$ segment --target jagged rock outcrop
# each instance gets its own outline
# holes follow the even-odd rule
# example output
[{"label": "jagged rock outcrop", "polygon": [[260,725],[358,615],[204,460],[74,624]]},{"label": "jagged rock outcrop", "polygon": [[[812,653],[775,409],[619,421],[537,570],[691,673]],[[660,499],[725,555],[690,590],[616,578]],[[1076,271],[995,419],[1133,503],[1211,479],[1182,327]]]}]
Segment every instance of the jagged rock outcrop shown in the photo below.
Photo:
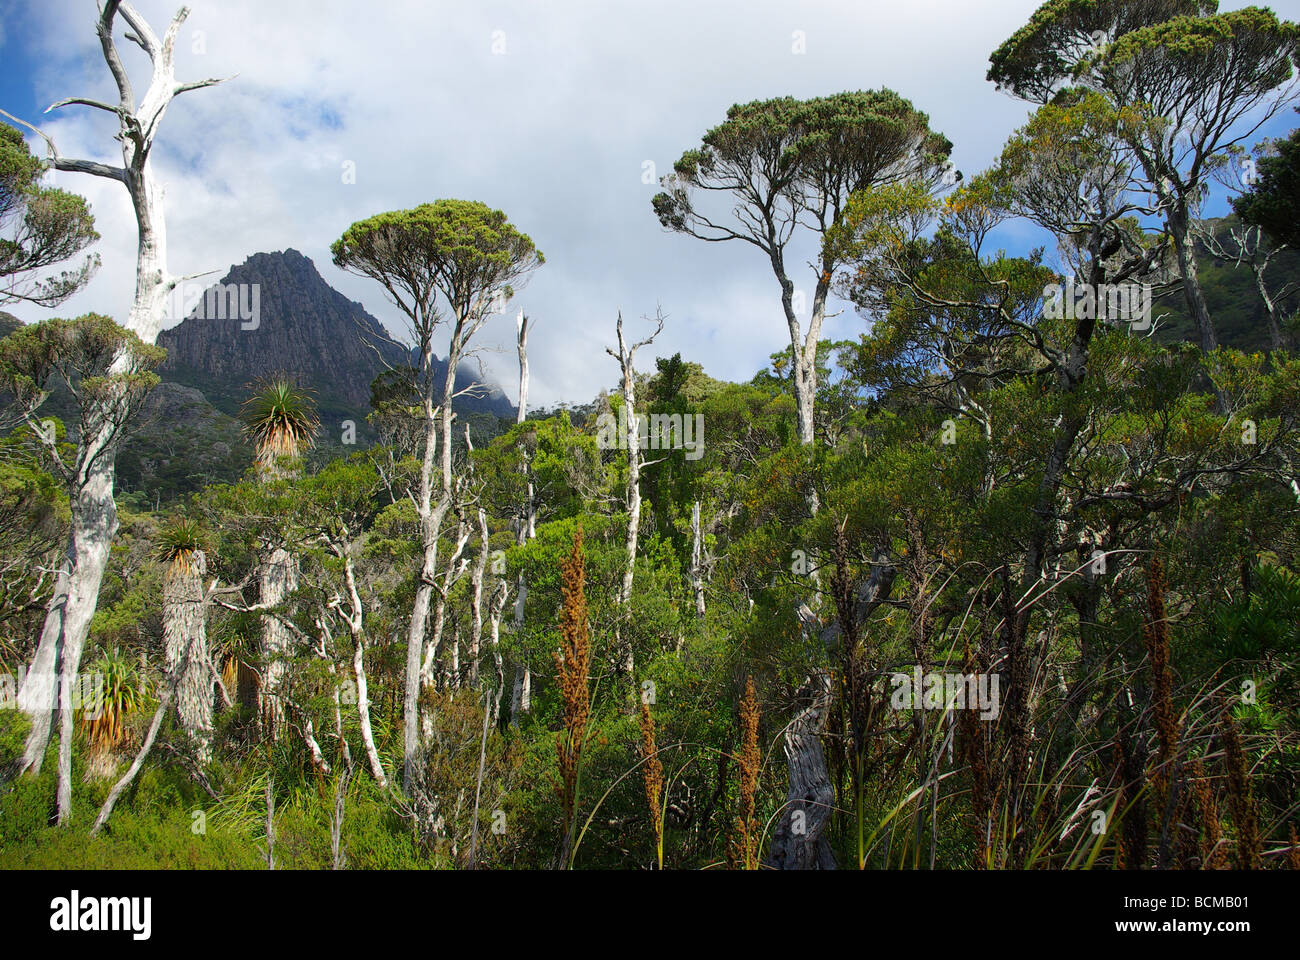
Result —
[{"label": "jagged rock outcrop", "polygon": [[[169,351],[160,372],[164,380],[198,388],[218,410],[234,415],[249,393],[249,386],[260,378],[283,371],[315,393],[323,427],[331,428],[347,418],[361,426],[370,410],[370,385],[386,366],[401,366],[409,361],[409,350],[393,340],[378,319],[326,283],[311,260],[294,249],[254,254],[211,287],[183,322],[159,334],[158,343]],[[484,398],[462,398],[457,410],[513,418],[513,407],[498,388]]]}]

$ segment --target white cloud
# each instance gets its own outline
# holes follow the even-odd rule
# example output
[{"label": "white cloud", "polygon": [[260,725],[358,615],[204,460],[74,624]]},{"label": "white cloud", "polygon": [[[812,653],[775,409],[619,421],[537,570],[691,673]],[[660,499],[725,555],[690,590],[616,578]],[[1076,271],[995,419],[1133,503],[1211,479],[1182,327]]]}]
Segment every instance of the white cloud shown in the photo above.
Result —
[{"label": "white cloud", "polygon": [[[913,101],[956,144],[955,159],[966,171],[981,168],[1028,111],[984,81],[988,54],[1032,14],[1036,0],[884,2],[749,0],[667,0],[651,5],[566,0],[460,3],[389,2],[361,5],[332,0],[198,0],[177,44],[179,79],[238,74],[230,83],[178,97],[164,120],[154,161],[165,186],[172,271],[223,270],[254,252],[295,247],[313,259],[326,279],[396,329],[401,328],[376,284],[335,270],[327,247],[353,220],[445,196],[478,199],[502,209],[543,248],[548,262],[486,337],[501,350],[484,358],[510,394],[514,390],[513,315],[520,305],[538,320],[530,345],[534,404],[585,400],[615,381],[616,365],[604,354],[618,309],[631,319],[661,306],[672,317],[662,339],[642,362],[679,350],[718,377],[747,378],[787,341],[775,280],[757,252],[665,234],[649,209],[654,188],[641,183],[642,163],[652,159],[661,174],[737,101],[889,86]],[[45,66],[31,83],[43,103],[74,94],[110,98],[114,91],[91,28],[95,5],[87,0],[25,0],[33,35],[23,38]],[[110,181],[60,173],[58,183],[88,196],[98,218],[104,267],[89,287],[57,312],[126,313],[134,281],[135,228],[125,191]],[[66,154],[114,160],[111,118],[72,107],[46,126]],[[176,3],[141,0],[138,7],[161,32]],[[123,42],[141,89],[149,67],[140,52]],[[846,336],[863,323],[848,310],[828,332]],[[795,30],[805,33],[807,54],[790,53]],[[342,183],[343,162],[355,162],[356,184]],[[505,55],[493,55],[493,31],[504,31]],[[1273,5],[1287,17],[1300,0]]]}]

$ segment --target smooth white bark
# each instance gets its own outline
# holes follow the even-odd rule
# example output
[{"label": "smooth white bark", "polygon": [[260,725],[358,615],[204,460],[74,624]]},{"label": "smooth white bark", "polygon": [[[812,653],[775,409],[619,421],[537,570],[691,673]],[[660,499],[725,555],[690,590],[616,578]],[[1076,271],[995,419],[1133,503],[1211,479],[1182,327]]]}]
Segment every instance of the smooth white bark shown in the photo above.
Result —
[{"label": "smooth white bark", "polygon": [[[105,0],[96,26],[106,64],[117,86],[120,101],[115,106],[84,98],[70,98],[52,105],[50,109],[78,103],[117,115],[123,163],[120,167],[61,156],[50,138],[37,130],[47,144],[52,166],[59,171],[84,173],[117,180],[126,186],[134,209],[138,231],[136,290],[126,324],[144,343],[153,344],[162,325],[168,295],[182,279],[169,274],[162,189],[154,177],[149,157],[163,114],[176,94],[218,83],[217,79],[177,84],[174,69],[174,43],[189,10],[181,7],[161,40],[129,3]],[[75,680],[117,521],[113,499],[114,463],[121,425],[110,414],[82,440],[84,466],[70,492],[73,515],[65,561],[61,567],[36,654],[18,703],[32,722],[19,769],[38,772],[57,714],[61,717],[59,808],[61,823],[70,811],[72,718],[70,709],[59,710],[52,697],[57,669],[60,689],[69,692]],[[131,83],[118,55],[112,32],[119,12],[152,64],[151,83],[137,108]],[[109,373],[122,373],[131,361],[123,354],[116,359]],[[115,398],[109,397],[102,404],[111,410]],[[97,452],[85,456],[86,447]]]}]

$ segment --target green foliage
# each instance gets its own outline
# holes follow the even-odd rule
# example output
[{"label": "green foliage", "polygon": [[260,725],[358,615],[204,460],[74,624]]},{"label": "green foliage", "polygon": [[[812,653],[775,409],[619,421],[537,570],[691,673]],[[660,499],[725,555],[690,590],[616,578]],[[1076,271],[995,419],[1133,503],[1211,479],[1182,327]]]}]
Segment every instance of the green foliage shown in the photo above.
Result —
[{"label": "green foliage", "polygon": [[1296,209],[1300,193],[1300,130],[1292,132],[1288,138],[1277,141],[1274,146],[1276,152],[1261,158],[1258,163],[1258,178],[1248,191],[1233,200],[1234,209],[1244,222],[1262,227],[1276,245],[1286,244],[1294,248],[1300,248],[1300,210]]},{"label": "green foliage", "polygon": [[[509,422],[475,423],[470,444],[451,415],[454,362],[436,402],[432,335],[446,323],[454,356],[543,258],[530,238],[485,204],[446,199],[356,222],[331,247],[337,266],[375,279],[410,319],[419,362],[376,379],[372,392],[377,445],[357,452],[313,442],[323,414],[285,378],[273,379],[245,407],[249,435],[265,470],[215,479],[176,460],[194,495],[162,506],[147,487],[124,496],[84,660],[108,679],[108,711],[76,733],[72,823],[51,828],[55,764],[0,791],[0,861],[12,866],[265,867],[269,790],[280,868],[334,867],[335,791],[344,802],[340,861],[349,869],[469,866],[525,868],[625,868],[714,868],[734,859],[735,820],[763,824],[759,859],[791,840],[790,754],[824,758],[827,824],[818,856],[862,867],[1211,868],[1224,848],[1249,858],[1253,828],[1273,855],[1288,842],[1300,773],[1300,519],[1294,463],[1300,462],[1300,363],[1286,349],[1242,350],[1260,311],[1247,275],[1202,253],[1201,287],[1229,346],[1204,353],[1173,336],[1143,336],[1123,322],[1050,310],[1049,289],[1071,274],[1104,284],[1167,281],[1170,221],[1138,196],[1163,172],[1191,191],[1236,153],[1220,142],[1196,163],[1172,166],[1161,139],[1178,117],[1206,110],[1206,88],[1231,87],[1227,113],[1266,102],[1294,60],[1294,28],[1255,8],[1219,15],[1214,2],[1051,0],[992,57],[991,77],[1039,105],[992,165],[950,190],[940,175],[952,146],[909,101],[887,90],[740,103],[679,160],[653,205],[663,227],[712,240],[744,239],[765,249],[794,317],[785,246],[800,228],[815,240],[817,296],[836,289],[864,315],[856,337],[781,350],[748,384],[718,381],[682,353],[660,358],[638,384],[638,413],[700,419],[701,448],[656,450],[644,464],[638,549],[628,560],[627,455],[598,441],[600,414],[626,412],[619,394]],[[22,327],[0,343],[0,366],[16,426],[0,443],[0,663],[30,662],[69,506],[46,463],[65,468],[105,405],[142,396],[159,355],[101,316]],[[86,834],[164,682],[160,604],[166,564],[183,564],[200,549],[207,557],[205,626],[220,688],[210,765],[194,767],[174,716],[100,837]],[[992,714],[892,697],[898,676],[917,670],[998,678],[1004,698]],[[401,782],[409,628],[418,584],[433,582],[411,782]],[[259,679],[272,658],[281,662],[288,731],[274,741],[256,724]],[[294,556],[294,588],[272,611],[252,595],[270,543]],[[661,834],[646,804],[640,706],[652,717],[664,815]],[[1051,234],[1062,260],[996,249],[995,230],[1028,226]],[[1284,209],[1286,148],[1282,147],[1242,215]],[[62,382],[82,421],[49,432],[34,414]],[[816,389],[813,437],[800,439],[793,393],[811,358]],[[23,715],[0,709],[0,769],[22,748]],[[583,531],[584,603],[561,573]],[[729,195],[730,227],[695,205],[712,191]],[[267,616],[292,634],[286,650],[262,649]],[[830,696],[811,733],[798,731],[823,682]],[[760,730],[741,763],[741,700]],[[1162,804],[1171,782],[1196,805]],[[1294,276],[1293,259],[1277,257],[1277,283]],[[510,702],[527,673],[531,705]],[[1189,842],[1157,850],[1165,830]],[[37,168],[15,153],[19,179]]]},{"label": "green foliage", "polygon": [[100,262],[98,254],[88,255],[82,263],[53,274],[47,271],[73,258],[100,238],[85,198],[56,188],[43,187],[40,182],[48,166],[31,153],[20,131],[6,124],[0,124],[0,304],[21,300],[44,307],[55,307],[87,284]]},{"label": "green foliage", "polygon": [[486,308],[486,298],[495,290],[505,290],[545,261],[531,239],[511,225],[503,213],[479,202],[443,199],[407,210],[384,213],[353,224],[331,248],[336,266],[378,280],[405,311],[432,310],[431,292],[440,291],[458,320]]},{"label": "green foliage", "polygon": [[1025,99],[1039,103],[1047,103],[1064,84],[1076,78],[1086,60],[1098,48],[1098,40],[1108,44],[1135,30],[1182,16],[1211,15],[1218,10],[1217,0],[1049,0],[1037,9],[1029,21],[991,55],[987,79]]}]

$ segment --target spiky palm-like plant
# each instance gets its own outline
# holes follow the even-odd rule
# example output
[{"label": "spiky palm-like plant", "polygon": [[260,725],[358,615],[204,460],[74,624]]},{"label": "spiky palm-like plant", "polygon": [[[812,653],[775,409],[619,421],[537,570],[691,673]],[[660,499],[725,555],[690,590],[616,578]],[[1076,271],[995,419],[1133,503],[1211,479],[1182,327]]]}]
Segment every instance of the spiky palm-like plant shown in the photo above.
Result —
[{"label": "spiky palm-like plant", "polygon": [[201,765],[211,761],[211,750],[214,685],[209,664],[202,579],[206,571],[203,530],[195,521],[177,517],[163,529],[156,556],[166,566],[163,593],[164,646],[167,674],[176,684],[176,702],[177,716],[196,761]]},{"label": "spiky palm-like plant", "polygon": [[199,522],[179,517],[171,520],[161,530],[155,555],[156,559],[167,565],[169,575],[173,573],[188,575],[192,573],[198,561],[198,554],[203,552],[204,544],[204,534]]},{"label": "spiky palm-like plant", "polygon": [[242,408],[246,434],[256,447],[259,468],[273,477],[281,476],[287,461],[292,465],[311,444],[319,424],[309,393],[282,376],[260,384]]},{"label": "spiky palm-like plant", "polygon": [[[320,423],[308,394],[285,377],[276,377],[261,384],[245,404],[243,410],[246,433],[256,446],[258,472],[262,482],[290,479],[296,474],[297,461],[310,444]],[[284,709],[280,694],[286,670],[285,658],[292,645],[292,634],[276,614],[263,615],[261,645],[263,665],[259,696],[259,715],[263,733],[275,740],[282,723]],[[280,542],[272,538],[264,543],[259,575],[259,596],[261,604],[270,611],[279,606],[298,588],[298,565],[296,557]]]},{"label": "spiky palm-like plant", "polygon": [[86,702],[84,696],[79,718],[81,727],[86,732],[90,750],[89,766],[91,770],[107,775],[115,765],[113,758],[129,741],[128,718],[140,709],[146,697],[146,679],[121,649],[116,647],[111,651],[105,651],[91,667],[89,675],[96,678],[97,692],[92,702]]}]

